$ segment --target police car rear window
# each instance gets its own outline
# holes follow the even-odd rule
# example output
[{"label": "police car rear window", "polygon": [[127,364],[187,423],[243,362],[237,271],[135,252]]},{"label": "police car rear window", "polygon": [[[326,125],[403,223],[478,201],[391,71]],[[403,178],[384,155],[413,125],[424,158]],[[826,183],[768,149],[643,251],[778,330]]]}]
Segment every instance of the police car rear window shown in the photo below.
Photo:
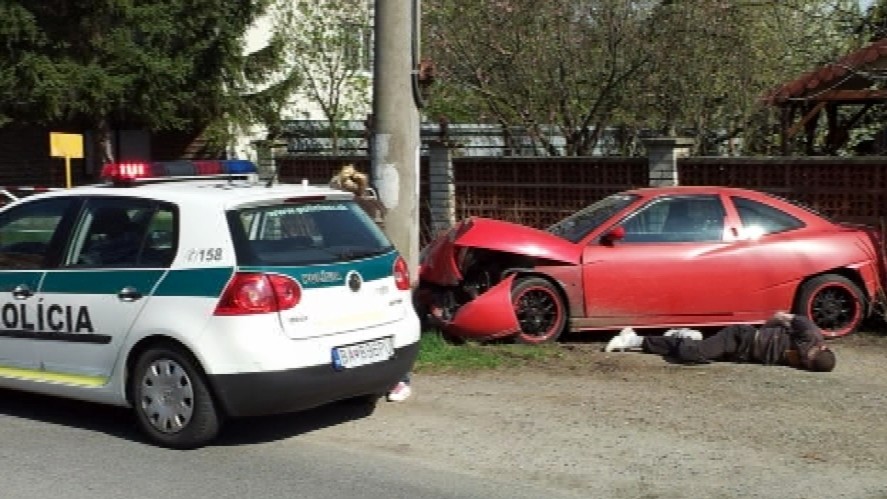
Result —
[{"label": "police car rear window", "polygon": [[238,264],[258,266],[294,266],[329,263],[360,259],[390,252],[393,247],[382,232],[354,201],[321,201],[245,208],[228,212],[228,221],[235,247]]}]

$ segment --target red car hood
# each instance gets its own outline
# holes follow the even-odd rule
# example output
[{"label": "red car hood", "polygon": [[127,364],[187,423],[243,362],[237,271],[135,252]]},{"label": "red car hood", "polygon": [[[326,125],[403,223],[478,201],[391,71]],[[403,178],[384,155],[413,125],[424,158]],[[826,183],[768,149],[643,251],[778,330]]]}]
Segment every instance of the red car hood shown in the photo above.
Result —
[{"label": "red car hood", "polygon": [[582,252],[580,246],[541,230],[513,223],[491,219],[474,217],[462,221],[432,242],[426,250],[422,260],[421,279],[443,285],[456,285],[462,277],[456,264],[455,255],[458,247],[480,248],[533,257],[545,260],[571,264],[579,264]]}]

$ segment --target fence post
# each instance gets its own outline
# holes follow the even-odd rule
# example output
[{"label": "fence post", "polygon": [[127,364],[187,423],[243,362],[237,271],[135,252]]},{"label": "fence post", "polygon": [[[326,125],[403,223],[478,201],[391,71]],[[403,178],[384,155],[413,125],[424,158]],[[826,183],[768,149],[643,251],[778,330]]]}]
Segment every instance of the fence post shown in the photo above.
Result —
[{"label": "fence post", "polygon": [[456,224],[455,204],[455,187],[451,151],[448,141],[433,140],[428,142],[429,150],[429,208],[431,220],[431,238]]},{"label": "fence post", "polygon": [[286,154],[285,143],[277,142],[269,140],[257,140],[252,143],[255,150],[257,172],[262,179],[268,179],[277,176],[279,173],[276,158]]},{"label": "fence post", "polygon": [[674,186],[679,185],[677,162],[679,158],[687,157],[695,142],[693,138],[671,137],[643,139],[643,143],[646,147],[649,165],[649,185],[653,187],[664,186]]}]

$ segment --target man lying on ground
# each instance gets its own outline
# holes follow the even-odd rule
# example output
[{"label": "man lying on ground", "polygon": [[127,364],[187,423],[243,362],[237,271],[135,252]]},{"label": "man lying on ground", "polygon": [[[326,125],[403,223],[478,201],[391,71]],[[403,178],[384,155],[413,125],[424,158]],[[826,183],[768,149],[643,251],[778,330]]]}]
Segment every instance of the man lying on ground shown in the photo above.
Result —
[{"label": "man lying on ground", "polygon": [[707,363],[717,360],[740,362],[754,362],[766,365],[787,365],[818,372],[828,372],[833,370],[836,362],[835,355],[826,345],[822,333],[807,317],[778,311],[773,317],[759,328],[748,325],[731,325],[704,339],[698,331],[684,329],[671,331],[664,336],[639,336],[630,328],[625,329],[607,344],[605,352],[636,350],[671,357],[683,363]]}]

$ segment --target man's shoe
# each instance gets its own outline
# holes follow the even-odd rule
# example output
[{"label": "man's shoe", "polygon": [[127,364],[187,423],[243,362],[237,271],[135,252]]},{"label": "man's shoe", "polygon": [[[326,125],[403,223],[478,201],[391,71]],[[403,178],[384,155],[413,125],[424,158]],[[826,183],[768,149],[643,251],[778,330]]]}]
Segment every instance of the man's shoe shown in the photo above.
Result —
[{"label": "man's shoe", "polygon": [[387,400],[393,402],[400,402],[405,400],[411,396],[411,390],[410,385],[406,383],[401,381],[389,392],[387,396]]},{"label": "man's shoe", "polygon": [[643,340],[632,328],[624,328],[620,333],[612,338],[605,347],[605,352],[624,351],[632,349],[637,349],[641,347]]}]

